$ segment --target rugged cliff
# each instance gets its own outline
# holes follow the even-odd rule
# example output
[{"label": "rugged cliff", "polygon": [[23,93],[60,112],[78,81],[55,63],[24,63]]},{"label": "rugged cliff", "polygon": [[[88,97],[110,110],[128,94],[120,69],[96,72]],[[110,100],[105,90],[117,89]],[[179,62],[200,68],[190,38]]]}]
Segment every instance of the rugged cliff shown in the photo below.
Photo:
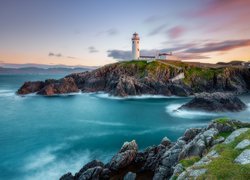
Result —
[{"label": "rugged cliff", "polygon": [[[60,80],[53,80],[42,82],[27,82],[18,90],[17,94],[25,94],[37,92],[38,94],[49,95],[74,92],[78,89],[84,92],[92,92],[103,91],[115,96],[122,96],[148,94],[157,94],[169,96],[169,95],[186,96],[194,93],[201,92],[230,91],[239,94],[249,91],[250,87],[250,69],[245,67],[204,67],[200,67],[198,66],[180,62],[173,62],[155,61],[148,63],[145,61],[130,61],[126,62],[123,62],[111,64],[89,72],[77,73],[71,74]],[[69,88],[64,89],[64,86],[70,84]]]},{"label": "rugged cliff", "polygon": [[95,160],[83,166],[81,170],[74,175],[68,173],[62,176],[60,180],[75,180],[108,179],[123,179],[127,180],[142,179],[142,180],[149,179],[159,180],[172,179],[172,180],[177,179],[181,180],[186,179],[250,179],[250,124],[223,118],[225,119],[216,119],[206,127],[202,128],[195,128],[189,129],[175,142],[171,142],[166,136],[159,145],[149,147],[143,151],[138,151],[138,146],[135,141],[127,142],[124,144],[119,152],[113,156],[109,163],[105,164],[99,161]]}]

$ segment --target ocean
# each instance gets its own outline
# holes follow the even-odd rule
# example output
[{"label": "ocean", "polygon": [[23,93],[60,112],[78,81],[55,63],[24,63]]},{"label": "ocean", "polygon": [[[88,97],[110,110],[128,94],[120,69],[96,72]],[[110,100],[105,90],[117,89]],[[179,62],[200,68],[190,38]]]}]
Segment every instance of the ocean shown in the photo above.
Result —
[{"label": "ocean", "polygon": [[210,113],[191,111],[182,111],[176,112],[172,111],[188,101],[192,98],[169,97],[145,95],[141,96],[122,98],[113,97],[101,92],[95,93],[79,93],[46,97],[33,94],[25,96],[19,96],[15,94],[17,90],[25,81],[42,80],[49,78],[60,78],[65,75],[0,75],[0,175],[0,179],[39,179],[43,180],[48,179],[53,180],[70,171],[74,173],[78,171],[84,164],[94,159],[100,160],[107,163],[111,158],[120,148],[125,141],[130,141],[135,139],[141,150],[147,146],[160,144],[162,138],[166,136],[173,141],[183,134],[187,128],[196,127],[204,127],[210,120],[220,117],[229,117],[250,122],[250,95],[244,95],[239,97],[249,106],[247,110],[237,113]]}]

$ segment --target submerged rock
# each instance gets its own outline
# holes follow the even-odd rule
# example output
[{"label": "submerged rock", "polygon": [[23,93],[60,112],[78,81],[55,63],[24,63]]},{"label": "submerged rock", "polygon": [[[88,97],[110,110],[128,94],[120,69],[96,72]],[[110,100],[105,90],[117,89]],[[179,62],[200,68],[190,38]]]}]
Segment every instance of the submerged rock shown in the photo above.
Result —
[{"label": "submerged rock", "polygon": [[245,110],[247,106],[237,97],[234,95],[230,93],[227,93],[217,92],[215,93],[204,93],[196,94],[194,99],[180,107],[179,109],[195,110],[199,110],[211,112],[219,112],[232,111],[232,112]]}]

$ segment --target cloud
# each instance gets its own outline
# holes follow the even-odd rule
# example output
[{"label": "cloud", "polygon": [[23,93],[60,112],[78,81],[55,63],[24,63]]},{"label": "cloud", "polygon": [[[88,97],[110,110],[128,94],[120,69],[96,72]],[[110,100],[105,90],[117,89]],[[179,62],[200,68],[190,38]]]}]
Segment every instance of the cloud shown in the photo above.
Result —
[{"label": "cloud", "polygon": [[49,52],[48,56],[62,57],[62,54],[60,53],[56,53],[58,54],[51,52]]},{"label": "cloud", "polygon": [[153,23],[158,21],[163,18],[160,16],[153,15],[151,16],[150,16],[144,20],[144,23]]},{"label": "cloud", "polygon": [[89,53],[95,53],[99,52],[94,46],[90,46],[89,48],[88,46]]},{"label": "cloud", "polygon": [[114,59],[119,60],[117,61],[124,60],[131,60],[132,57],[131,52],[132,51],[117,50],[108,50],[107,53],[108,53],[108,57],[112,57]]},{"label": "cloud", "polygon": [[113,36],[118,34],[118,30],[114,28],[110,28],[112,29],[108,29],[106,32],[108,35]]},{"label": "cloud", "polygon": [[111,28],[104,31],[101,31],[97,33],[98,36],[101,35],[115,36],[115,35],[119,34],[119,31],[115,28]]},{"label": "cloud", "polygon": [[49,52],[48,56],[53,57],[58,57],[58,58],[62,57],[72,59],[78,59],[76,57],[70,56],[64,56],[60,53],[57,53]]},{"label": "cloud", "polygon": [[172,39],[176,39],[182,36],[185,31],[185,28],[184,28],[180,26],[175,26],[175,27],[168,29],[167,32],[168,36]]},{"label": "cloud", "polygon": [[200,48],[191,48],[186,50],[185,52],[190,53],[205,53],[219,51],[226,51],[247,46],[250,46],[250,39],[246,39],[244,40],[231,40],[219,42],[207,43]]},{"label": "cloud", "polygon": [[177,53],[174,55],[178,56],[181,60],[188,60],[203,59],[209,59],[210,57],[199,54],[185,53],[179,52],[181,53]]},{"label": "cloud", "polygon": [[[112,57],[114,59],[119,60],[117,61],[131,60],[131,51],[121,50],[108,50],[108,57]],[[178,52],[173,54],[179,57],[183,60],[201,59],[209,59],[210,57],[195,53],[195,54],[184,52]],[[149,55],[153,55],[153,56],[160,52],[169,52],[172,50],[170,49],[157,49],[145,50],[145,49],[140,51],[141,55],[145,55],[145,56]]]},{"label": "cloud", "polygon": [[149,33],[148,35],[151,36],[161,33],[166,27],[168,25],[165,24],[163,24],[159,26],[154,29],[150,32]]}]

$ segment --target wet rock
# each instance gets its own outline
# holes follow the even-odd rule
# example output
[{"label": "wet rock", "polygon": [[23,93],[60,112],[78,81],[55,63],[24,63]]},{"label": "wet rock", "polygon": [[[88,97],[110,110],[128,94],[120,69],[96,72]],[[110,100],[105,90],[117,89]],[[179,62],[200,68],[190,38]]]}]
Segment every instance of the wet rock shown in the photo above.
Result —
[{"label": "wet rock", "polygon": [[161,142],[161,144],[165,146],[169,146],[171,144],[171,140],[167,137],[164,137]]},{"label": "wet rock", "polygon": [[247,106],[238,98],[234,95],[230,93],[227,93],[218,92],[214,93],[204,93],[196,94],[194,99],[180,107],[179,109],[194,110],[199,110],[211,112],[221,112],[230,111],[235,112],[244,110]]},{"label": "wet rock", "polygon": [[104,167],[104,165],[101,161],[95,160],[92,161],[83,166],[78,173],[75,174],[75,178],[78,179],[83,173],[89,169],[97,167]]},{"label": "wet rock", "polygon": [[172,167],[176,165],[178,163],[178,159],[179,155],[182,150],[182,149],[186,143],[186,142],[180,139],[174,144],[174,145],[163,154],[161,159],[159,167],[155,170],[155,175],[154,173],[153,179],[156,180],[165,179],[171,177],[172,173],[173,173],[173,169]]},{"label": "wet rock", "polygon": [[120,151],[112,158],[108,166],[111,170],[115,170],[116,171],[125,167],[131,164],[135,159],[137,154],[138,148],[137,144],[136,143],[134,139],[133,141],[129,142],[125,142],[122,147]]},{"label": "wet rock", "polygon": [[129,172],[124,176],[123,180],[135,180],[136,178],[136,174],[131,172]]},{"label": "wet rock", "polygon": [[250,149],[247,149],[243,151],[234,161],[235,163],[242,164],[242,165],[249,164],[250,162]]},{"label": "wet rock", "polygon": [[61,177],[60,180],[74,180],[74,177],[70,172],[66,174]]},{"label": "wet rock", "polygon": [[86,170],[86,171],[82,173],[78,179],[79,180],[98,180],[102,172],[103,168],[99,166],[95,166],[97,167],[90,168]]},{"label": "wet rock", "polygon": [[237,149],[244,149],[248,146],[250,146],[250,140],[246,139],[242,141],[234,148]]},{"label": "wet rock", "polygon": [[236,137],[240,136],[243,132],[244,133],[250,129],[248,128],[242,128],[238,129],[234,131],[228,136],[224,142],[226,144],[228,144],[234,141]]}]

